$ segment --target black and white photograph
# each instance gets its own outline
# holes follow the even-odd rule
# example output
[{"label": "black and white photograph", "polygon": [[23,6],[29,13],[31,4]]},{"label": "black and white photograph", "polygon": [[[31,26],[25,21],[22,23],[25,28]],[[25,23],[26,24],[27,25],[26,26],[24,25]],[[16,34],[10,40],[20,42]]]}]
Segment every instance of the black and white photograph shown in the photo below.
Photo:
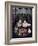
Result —
[{"label": "black and white photograph", "polygon": [[19,7],[15,6],[11,6],[11,13],[12,19],[11,17],[12,20],[10,21],[14,21],[12,23],[12,37],[15,38],[23,38],[28,37],[32,37],[32,8],[28,7],[23,7],[17,6]]}]

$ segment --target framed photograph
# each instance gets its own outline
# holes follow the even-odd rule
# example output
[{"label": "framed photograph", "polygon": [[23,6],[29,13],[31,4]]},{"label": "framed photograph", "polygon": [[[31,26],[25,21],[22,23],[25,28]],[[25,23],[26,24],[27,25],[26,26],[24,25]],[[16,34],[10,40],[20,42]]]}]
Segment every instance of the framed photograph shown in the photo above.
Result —
[{"label": "framed photograph", "polygon": [[33,3],[29,3],[17,2],[5,2],[5,43],[8,44],[13,44],[26,43],[32,43],[37,42],[37,4]]}]

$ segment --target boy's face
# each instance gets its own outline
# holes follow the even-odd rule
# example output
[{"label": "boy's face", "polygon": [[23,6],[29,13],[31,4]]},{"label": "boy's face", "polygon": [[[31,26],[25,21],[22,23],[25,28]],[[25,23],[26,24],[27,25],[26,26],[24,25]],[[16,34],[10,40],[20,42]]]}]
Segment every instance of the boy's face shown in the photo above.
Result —
[{"label": "boy's face", "polygon": [[19,33],[23,36],[27,36],[28,32],[28,29],[22,28],[20,30],[19,28]]}]

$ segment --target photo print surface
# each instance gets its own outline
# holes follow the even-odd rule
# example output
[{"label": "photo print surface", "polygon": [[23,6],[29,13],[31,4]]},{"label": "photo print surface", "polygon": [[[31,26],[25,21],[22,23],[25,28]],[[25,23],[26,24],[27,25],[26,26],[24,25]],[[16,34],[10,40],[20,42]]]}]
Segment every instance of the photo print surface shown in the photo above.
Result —
[{"label": "photo print surface", "polygon": [[12,27],[12,38],[23,38],[32,37],[32,8],[30,7],[16,6],[12,6],[11,4],[11,15]]}]

